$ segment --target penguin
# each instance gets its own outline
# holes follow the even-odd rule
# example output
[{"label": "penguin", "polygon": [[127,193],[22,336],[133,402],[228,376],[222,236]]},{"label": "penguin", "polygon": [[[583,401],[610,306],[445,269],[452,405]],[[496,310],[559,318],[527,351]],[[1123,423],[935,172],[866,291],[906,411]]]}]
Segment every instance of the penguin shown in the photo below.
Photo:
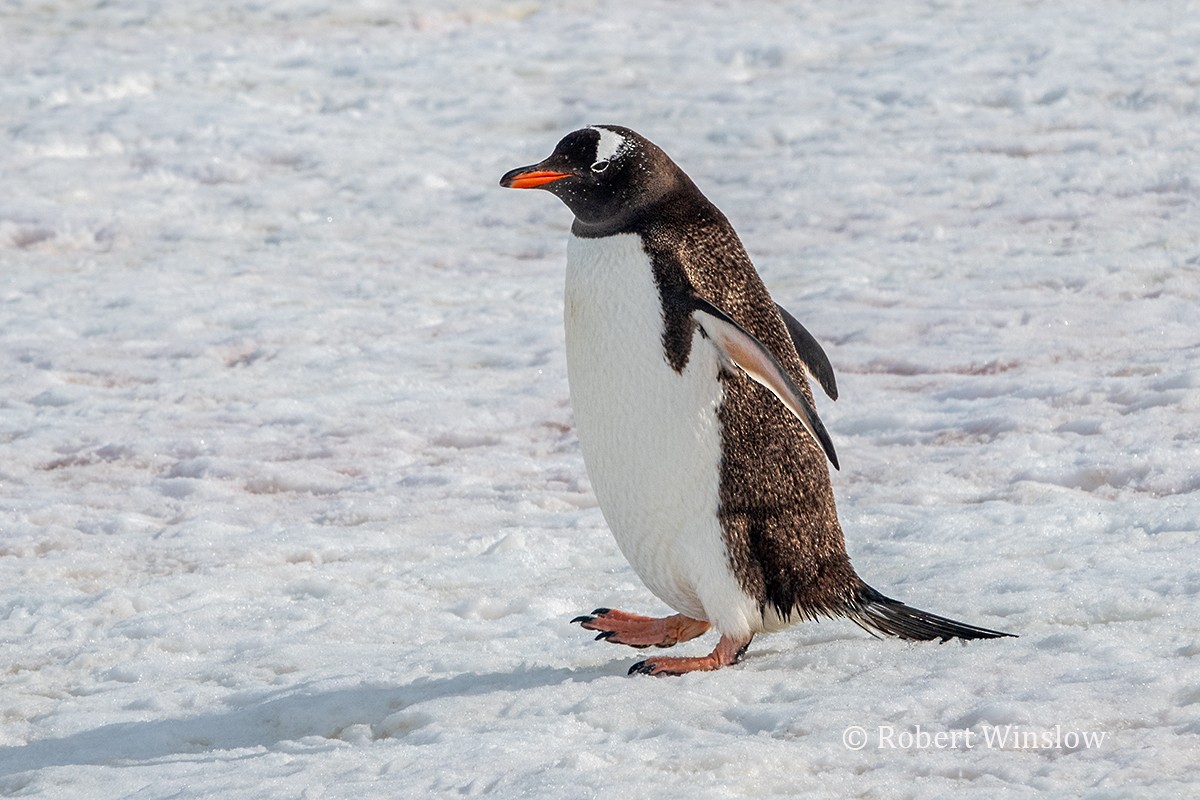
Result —
[{"label": "penguin", "polygon": [[716,630],[720,640],[706,657],[650,657],[631,666],[628,674],[668,675],[716,669],[739,663],[754,637],[809,619],[845,617],[871,633],[911,640],[987,639],[1013,635],[936,616],[886,596],[862,581],[851,565],[836,510],[828,465],[839,466],[831,437],[816,413],[810,379],[833,400],[838,396],[833,368],[819,343],[796,318],[774,302],[729,221],[662,149],[627,127],[596,124],[567,134],[543,162],[509,171],[500,180],[501,187],[549,191],[575,214],[567,247],[564,314],[569,393],[584,462],[603,515],[622,553],[649,590],[677,613],[660,619],[603,607],[571,620],[609,644],[666,648]]}]

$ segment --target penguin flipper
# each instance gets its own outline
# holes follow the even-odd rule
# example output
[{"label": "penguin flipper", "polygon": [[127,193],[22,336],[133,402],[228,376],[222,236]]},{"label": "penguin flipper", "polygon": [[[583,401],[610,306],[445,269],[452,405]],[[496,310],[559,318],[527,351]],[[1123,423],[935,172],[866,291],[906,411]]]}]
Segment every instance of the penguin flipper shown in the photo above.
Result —
[{"label": "penguin flipper", "polygon": [[776,304],[776,308],[782,316],[794,346],[801,361],[811,378],[815,380],[832,400],[837,400],[838,392],[833,368],[821,346],[808,330],[790,313],[782,305]]},{"label": "penguin flipper", "polygon": [[841,469],[829,434],[814,409],[787,372],[764,344],[717,307],[697,297],[693,299],[693,317],[707,338],[712,341],[728,360],[740,367],[751,378],[771,391],[802,424],[806,430],[820,445],[835,469]]}]

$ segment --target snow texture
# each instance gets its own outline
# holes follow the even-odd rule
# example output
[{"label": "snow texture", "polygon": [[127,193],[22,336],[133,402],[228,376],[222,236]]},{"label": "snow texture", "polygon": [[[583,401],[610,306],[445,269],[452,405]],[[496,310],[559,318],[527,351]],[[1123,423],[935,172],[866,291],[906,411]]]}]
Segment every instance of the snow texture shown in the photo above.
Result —
[{"label": "snow texture", "polygon": [[[10,0],[0,14],[0,796],[54,798],[625,797],[1190,797],[1200,779],[1200,7],[1190,2],[638,2],[456,0],[441,3]],[[498,189],[504,171],[545,157],[563,133],[593,123],[627,124],[666,148],[735,224],[773,293],[822,341],[839,375],[840,401],[818,403],[844,464],[834,480],[852,559],[873,586],[924,609],[1020,634],[1021,639],[937,646],[874,640],[845,620],[806,624],[757,640],[739,667],[667,680],[624,675],[644,653],[593,641],[567,620],[600,605],[665,614],[620,556],[594,503],[573,432],[564,368],[561,298],[568,211],[549,195]],[[712,636],[676,649],[707,653]]]}]

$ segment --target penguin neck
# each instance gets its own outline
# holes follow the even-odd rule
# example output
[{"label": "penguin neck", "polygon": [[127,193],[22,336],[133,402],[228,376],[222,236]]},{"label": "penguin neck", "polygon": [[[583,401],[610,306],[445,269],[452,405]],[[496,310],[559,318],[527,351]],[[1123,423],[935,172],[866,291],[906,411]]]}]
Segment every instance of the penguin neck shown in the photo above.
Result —
[{"label": "penguin neck", "polygon": [[600,221],[589,222],[576,217],[572,225],[571,231],[574,236],[585,239],[590,239],[606,237],[624,233],[636,232],[637,228],[633,221],[635,217],[623,216],[615,219],[611,218]]}]

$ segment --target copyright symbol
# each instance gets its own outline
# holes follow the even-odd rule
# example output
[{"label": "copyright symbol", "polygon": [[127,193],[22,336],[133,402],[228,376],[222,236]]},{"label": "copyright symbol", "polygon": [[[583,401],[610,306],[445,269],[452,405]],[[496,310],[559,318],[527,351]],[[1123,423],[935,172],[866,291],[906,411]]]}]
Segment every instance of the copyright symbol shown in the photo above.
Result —
[{"label": "copyright symbol", "polygon": [[843,743],[846,748],[852,750],[861,750],[866,746],[868,737],[865,728],[858,726],[851,726],[846,728],[843,734]]}]

